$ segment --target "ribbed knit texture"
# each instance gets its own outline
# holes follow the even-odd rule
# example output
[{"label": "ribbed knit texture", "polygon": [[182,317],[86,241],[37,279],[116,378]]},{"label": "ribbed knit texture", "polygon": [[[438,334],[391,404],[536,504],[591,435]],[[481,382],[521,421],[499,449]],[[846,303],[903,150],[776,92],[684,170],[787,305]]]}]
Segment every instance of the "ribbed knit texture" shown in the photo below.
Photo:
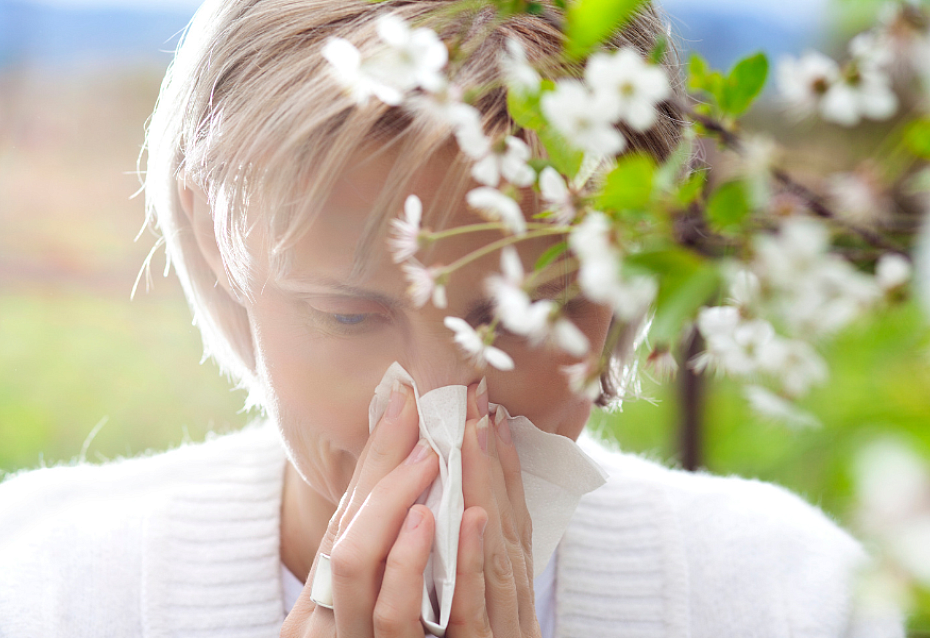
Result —
[{"label": "ribbed knit texture", "polygon": [[283,618],[280,577],[279,535],[284,453],[274,428],[253,426],[240,432],[153,456],[114,462],[101,466],[56,467],[20,474],[0,483],[0,638],[97,638],[105,637],[184,638],[276,638]]},{"label": "ribbed knit texture", "polygon": [[[668,638],[687,635],[687,577],[682,567],[681,542],[665,496],[655,485],[624,480],[624,490],[602,489],[586,496],[582,501],[560,546],[558,561],[557,594],[557,637],[562,638],[612,637],[635,638]],[[603,453],[592,440],[585,438],[583,448],[604,466]],[[607,466],[615,486],[622,480],[617,467]]]},{"label": "ribbed knit texture", "polygon": [[[23,473],[0,484],[0,638],[98,638],[103,636],[157,638],[276,638],[283,620],[279,549],[280,512],[285,456],[276,431],[267,425],[149,457],[95,466],[60,467]],[[612,475],[605,486],[584,497],[559,548],[556,583],[556,638],[902,638],[902,623],[894,614],[870,615],[851,602],[852,571],[865,558],[860,546],[823,514],[786,490],[754,481],[673,471],[635,456],[612,452],[585,436],[581,446]]]},{"label": "ribbed knit texture", "polygon": [[190,481],[153,507],[147,519],[145,550],[143,557],[143,622],[147,636],[196,638],[221,635],[230,638],[259,638],[277,635],[283,618],[279,549],[281,500],[284,466],[282,450],[276,438],[258,431],[246,440],[228,437],[215,440],[210,457],[189,459],[199,470]]}]

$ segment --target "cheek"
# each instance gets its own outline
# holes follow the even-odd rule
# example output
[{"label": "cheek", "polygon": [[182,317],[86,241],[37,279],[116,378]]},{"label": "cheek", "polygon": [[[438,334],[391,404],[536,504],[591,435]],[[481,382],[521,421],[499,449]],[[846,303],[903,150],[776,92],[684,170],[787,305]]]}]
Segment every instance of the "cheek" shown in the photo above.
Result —
[{"label": "cheek", "polygon": [[313,454],[316,447],[344,451],[356,458],[361,451],[368,437],[368,406],[375,387],[390,363],[390,353],[384,352],[376,339],[346,339],[315,334],[298,319],[286,317],[286,313],[263,309],[253,314],[253,331],[260,356],[259,368],[275,419],[295,451]]},{"label": "cheek", "polygon": [[[579,360],[548,347],[531,347],[521,340],[508,339],[500,345],[513,356],[516,364],[515,370],[505,373],[493,371],[488,374],[490,400],[505,406],[511,414],[527,416],[541,430],[577,439],[588,420],[593,404],[589,399],[573,394],[561,369]],[[570,318],[589,340],[592,353],[602,353],[609,329],[611,314],[610,310],[593,304]]]},{"label": "cheek", "polygon": [[516,368],[509,372],[488,371],[489,399],[504,406],[513,415],[526,416],[541,430],[577,439],[589,417],[592,405],[590,401],[571,392],[561,368],[577,361],[567,356],[545,347],[516,346],[508,348],[515,360]]}]

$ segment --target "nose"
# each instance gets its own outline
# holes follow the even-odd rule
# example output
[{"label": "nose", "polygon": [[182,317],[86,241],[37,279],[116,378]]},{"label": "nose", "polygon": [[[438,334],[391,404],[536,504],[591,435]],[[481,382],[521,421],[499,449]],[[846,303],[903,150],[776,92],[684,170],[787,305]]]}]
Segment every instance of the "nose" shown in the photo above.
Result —
[{"label": "nose", "polygon": [[411,375],[416,383],[420,393],[424,394],[433,389],[450,385],[468,385],[480,381],[481,373],[467,359],[455,343],[451,332],[445,329],[423,331],[410,337],[404,349],[404,359],[400,362]]}]

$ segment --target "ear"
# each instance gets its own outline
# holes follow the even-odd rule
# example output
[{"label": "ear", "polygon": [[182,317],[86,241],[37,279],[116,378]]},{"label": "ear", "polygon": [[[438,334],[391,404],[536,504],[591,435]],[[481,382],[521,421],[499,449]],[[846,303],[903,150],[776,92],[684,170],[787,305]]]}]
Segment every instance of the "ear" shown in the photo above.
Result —
[{"label": "ear", "polygon": [[197,245],[203,258],[213,272],[218,284],[223,287],[232,299],[238,299],[237,295],[233,293],[230,283],[215,236],[212,212],[206,194],[197,186],[188,185],[183,178],[179,178],[177,182],[179,199],[183,210],[191,225]]}]

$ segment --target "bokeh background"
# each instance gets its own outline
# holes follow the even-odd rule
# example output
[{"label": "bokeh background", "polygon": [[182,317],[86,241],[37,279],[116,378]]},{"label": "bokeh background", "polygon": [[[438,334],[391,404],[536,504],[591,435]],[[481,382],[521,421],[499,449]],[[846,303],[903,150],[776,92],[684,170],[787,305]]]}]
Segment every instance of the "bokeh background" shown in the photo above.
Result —
[{"label": "bokeh background", "polygon": [[[153,258],[153,287],[142,285],[132,301],[129,293],[155,238],[141,229],[144,215],[137,165],[146,121],[179,34],[197,7],[196,0],[0,0],[0,474],[80,459],[100,461],[164,448],[243,426],[253,416],[240,411],[245,396],[232,391],[211,362],[201,362],[202,347],[173,274],[162,279],[163,255]],[[849,329],[829,345],[827,355],[834,375],[832,384],[814,392],[804,404],[824,423],[819,429],[795,430],[760,420],[749,412],[734,385],[710,379],[706,395],[701,464],[710,471],[761,478],[788,486],[844,523],[852,523],[850,456],[865,442],[891,432],[930,458],[930,347],[917,328],[926,321],[913,306],[904,306]],[[825,0],[783,0],[775,4],[728,0],[668,0],[664,3],[683,48],[698,50],[718,66],[728,67],[738,57],[762,48],[774,58],[813,46],[834,51],[862,18],[849,4],[831,5]],[[644,390],[654,401],[628,402],[621,413],[596,413],[590,426],[621,445],[673,465],[679,462],[679,411],[675,385],[664,388],[646,379]],[[867,128],[854,142],[826,125],[785,125],[768,98],[750,115],[749,124],[773,134],[790,148],[796,172],[814,182],[830,170],[849,170],[883,132]],[[916,619],[915,636],[928,624]]]}]

